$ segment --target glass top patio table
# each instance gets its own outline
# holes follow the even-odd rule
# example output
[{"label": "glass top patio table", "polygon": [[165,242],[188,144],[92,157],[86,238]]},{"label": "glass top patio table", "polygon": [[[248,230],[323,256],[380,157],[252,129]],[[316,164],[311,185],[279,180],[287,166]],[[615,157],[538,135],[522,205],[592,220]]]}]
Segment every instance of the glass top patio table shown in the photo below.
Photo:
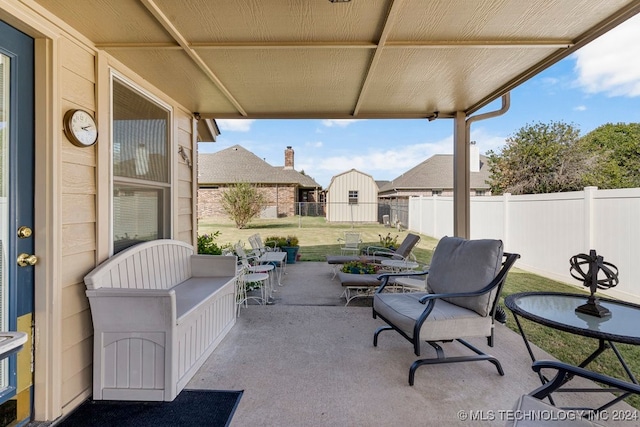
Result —
[{"label": "glass top patio table", "polygon": [[[556,293],[551,292],[526,292],[509,295],[505,299],[505,305],[511,310],[530,357],[535,363],[535,357],[518,316],[549,327],[582,336],[598,339],[599,345],[579,366],[584,368],[606,350],[610,348],[615,354],[632,383],[638,384],[637,380],[614,343],[640,344],[640,329],[637,325],[640,321],[640,306],[632,303],[608,299],[599,299],[600,305],[610,310],[611,315],[601,318],[596,316],[575,312],[576,308],[586,303],[589,295],[585,294]],[[623,393],[612,400],[600,409],[606,408],[627,397],[630,393]],[[556,391],[586,391],[601,392],[602,388],[584,389],[563,388]],[[538,375],[543,384],[549,380],[539,371]],[[553,404],[553,399],[549,397]]]},{"label": "glass top patio table", "polygon": [[535,322],[544,325],[575,334],[594,338],[630,344],[640,344],[640,306],[627,302],[608,299],[600,299],[600,305],[610,310],[611,315],[603,318],[582,313],[576,313],[575,309],[587,302],[588,295],[546,292],[527,292],[509,295],[505,300],[505,304],[514,314]]}]

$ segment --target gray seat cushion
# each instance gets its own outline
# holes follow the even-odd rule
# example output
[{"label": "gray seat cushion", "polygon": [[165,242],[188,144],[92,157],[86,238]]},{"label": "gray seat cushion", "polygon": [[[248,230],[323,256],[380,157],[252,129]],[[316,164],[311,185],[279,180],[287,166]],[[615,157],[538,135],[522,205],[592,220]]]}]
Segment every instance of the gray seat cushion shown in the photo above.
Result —
[{"label": "gray seat cushion", "polygon": [[[456,237],[443,237],[437,245],[432,258],[427,279],[427,288],[430,293],[454,293],[476,291],[486,286],[493,280],[500,270],[503,256],[503,244],[501,240],[482,239],[478,240],[468,240]],[[473,310],[482,316],[488,316],[498,289],[478,297],[454,298],[447,300],[456,305]]]},{"label": "gray seat cushion", "polygon": [[[449,303],[443,300],[437,300],[433,309],[424,323],[420,331],[420,338],[427,341],[437,341],[468,337],[485,337],[491,335],[492,322],[490,317],[483,317],[474,311]],[[411,337],[413,337],[414,326],[418,317],[425,311],[426,305],[418,301],[425,293],[416,292],[414,293],[383,293],[374,295],[373,307],[376,312]]]}]

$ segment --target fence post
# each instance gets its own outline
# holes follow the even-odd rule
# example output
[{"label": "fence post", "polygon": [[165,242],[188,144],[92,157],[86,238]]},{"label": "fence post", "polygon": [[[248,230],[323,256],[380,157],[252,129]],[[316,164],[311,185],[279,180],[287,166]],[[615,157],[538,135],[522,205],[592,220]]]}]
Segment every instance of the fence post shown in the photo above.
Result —
[{"label": "fence post", "polygon": [[594,220],[593,216],[593,200],[598,188],[594,186],[584,187],[584,238],[585,250],[591,249],[594,247],[594,243],[593,239],[594,235],[593,224]]},{"label": "fence post", "polygon": [[432,216],[433,220],[432,227],[433,237],[438,238],[439,238],[439,235],[437,231],[438,218],[437,217],[437,206],[438,196],[434,194],[432,197],[433,201],[432,202]]},{"label": "fence post", "polygon": [[511,197],[511,193],[504,193],[503,196],[503,239],[504,247],[507,248],[509,239],[509,230],[511,226],[510,221],[510,205],[509,207]]}]

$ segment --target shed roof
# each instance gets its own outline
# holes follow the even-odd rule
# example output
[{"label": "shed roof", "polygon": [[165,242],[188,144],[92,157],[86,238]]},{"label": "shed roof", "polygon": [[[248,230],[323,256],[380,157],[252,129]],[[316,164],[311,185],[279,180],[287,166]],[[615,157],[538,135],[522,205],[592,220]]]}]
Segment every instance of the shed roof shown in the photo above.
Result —
[{"label": "shed roof", "polygon": [[327,192],[331,188],[335,181],[339,178],[349,174],[359,174],[369,178],[374,185],[378,186],[376,182],[371,175],[353,168],[351,169],[335,175],[332,177],[330,182],[327,188]]}]

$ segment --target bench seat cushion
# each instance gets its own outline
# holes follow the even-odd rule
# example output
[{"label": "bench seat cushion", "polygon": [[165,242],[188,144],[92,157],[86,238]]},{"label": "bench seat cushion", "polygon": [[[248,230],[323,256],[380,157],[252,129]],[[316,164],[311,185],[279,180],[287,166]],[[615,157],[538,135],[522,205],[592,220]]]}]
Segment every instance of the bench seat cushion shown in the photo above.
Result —
[{"label": "bench seat cushion", "polygon": [[176,300],[177,322],[180,323],[180,319],[187,315],[190,311],[196,308],[199,303],[205,300],[217,291],[228,282],[234,279],[233,277],[198,277],[188,279],[172,288],[175,292],[176,296]]},{"label": "bench seat cushion", "polygon": [[[420,333],[420,338],[427,341],[435,341],[449,339],[453,336],[465,337],[490,336],[492,325],[490,317],[482,317],[472,310],[455,305],[443,300],[436,300],[435,306],[422,326]],[[383,293],[374,295],[373,306],[376,313],[388,320],[391,324],[395,325],[409,336],[413,337],[413,329],[417,319],[423,312],[427,305],[419,302],[420,298],[427,294],[420,292],[410,293]]]}]

